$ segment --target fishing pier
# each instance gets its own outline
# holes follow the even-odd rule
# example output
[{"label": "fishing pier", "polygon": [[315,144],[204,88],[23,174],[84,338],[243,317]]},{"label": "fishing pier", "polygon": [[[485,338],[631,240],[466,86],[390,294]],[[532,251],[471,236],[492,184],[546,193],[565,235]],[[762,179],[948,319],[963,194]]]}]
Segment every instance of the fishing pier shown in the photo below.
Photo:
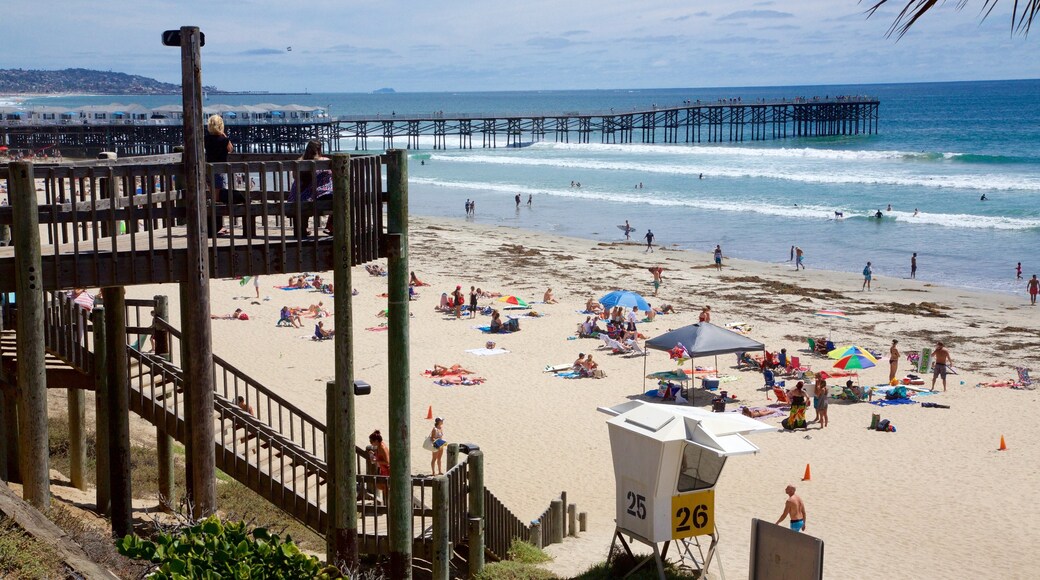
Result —
[{"label": "fishing pier", "polygon": [[[520,147],[537,142],[625,144],[734,143],[795,138],[871,135],[878,133],[880,101],[870,97],[839,97],[750,102],[734,99],[710,103],[691,101],[672,106],[652,106],[641,110],[512,114],[456,113],[349,115],[331,118],[323,110],[292,105],[281,107],[273,105],[258,113],[256,107],[219,105],[204,108],[204,114],[221,113],[237,150],[247,153],[297,153],[308,139],[323,141],[327,150],[450,149]],[[129,115],[122,111],[95,112],[81,118],[82,112],[36,114],[31,111],[0,114],[0,146],[13,150],[38,151],[57,147],[67,155],[92,156],[100,151],[113,151],[122,156],[168,154],[183,143],[182,123],[166,109]]]}]

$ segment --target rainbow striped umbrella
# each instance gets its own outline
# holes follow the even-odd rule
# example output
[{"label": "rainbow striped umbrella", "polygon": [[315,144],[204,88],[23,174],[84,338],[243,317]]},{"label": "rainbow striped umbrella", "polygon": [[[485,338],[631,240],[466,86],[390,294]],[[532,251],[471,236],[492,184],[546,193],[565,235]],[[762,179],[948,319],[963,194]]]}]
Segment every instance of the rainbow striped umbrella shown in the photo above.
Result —
[{"label": "rainbow striped umbrella", "polygon": [[845,346],[838,347],[828,352],[828,357],[832,359],[840,359],[850,355],[858,355],[869,359],[873,363],[877,364],[877,359],[868,351],[857,346],[853,345],[847,345]]},{"label": "rainbow striped umbrella", "polygon": [[841,358],[835,363],[834,368],[847,369],[867,369],[875,366],[875,362],[871,362],[873,357],[869,358],[859,354],[851,354]]},{"label": "rainbow striped umbrella", "polygon": [[525,308],[529,307],[528,303],[522,299],[513,295],[506,295],[508,296],[503,296],[497,299],[497,301],[516,306],[524,307]]}]

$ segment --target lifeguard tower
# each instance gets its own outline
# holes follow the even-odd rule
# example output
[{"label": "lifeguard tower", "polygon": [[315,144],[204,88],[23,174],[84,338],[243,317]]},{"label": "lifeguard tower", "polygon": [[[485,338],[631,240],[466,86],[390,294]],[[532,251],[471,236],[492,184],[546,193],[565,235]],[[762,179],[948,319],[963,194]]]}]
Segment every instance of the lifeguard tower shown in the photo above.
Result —
[{"label": "lifeguard tower", "polygon": [[[703,574],[707,572],[716,550],[719,535],[715,527],[715,486],[728,457],[756,453],[759,449],[744,437],[748,434],[776,430],[772,426],[737,413],[714,413],[697,408],[632,401],[599,410],[613,417],[607,421],[613,460],[616,486],[616,528],[608,560],[618,542],[630,557],[634,557],[628,542],[636,540],[653,548],[653,555],[639,562],[628,574],[654,559],[660,577],[664,579],[664,564],[670,543],[676,541],[683,562],[687,561]],[[711,537],[706,556],[699,540],[702,536]]]}]

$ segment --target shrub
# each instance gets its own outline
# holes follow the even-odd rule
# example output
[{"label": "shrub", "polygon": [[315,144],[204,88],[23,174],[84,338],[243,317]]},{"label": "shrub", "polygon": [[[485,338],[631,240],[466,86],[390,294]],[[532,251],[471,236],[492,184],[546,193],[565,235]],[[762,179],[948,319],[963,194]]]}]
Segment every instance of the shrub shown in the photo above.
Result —
[{"label": "shrub", "polygon": [[261,527],[248,532],[245,523],[223,522],[215,516],[210,517],[175,534],[159,533],[154,541],[128,535],[116,543],[120,553],[132,558],[150,561],[158,566],[152,577],[160,580],[201,577],[249,578],[258,580],[280,578],[308,578],[325,579],[344,578],[336,567],[323,565],[317,558],[303,554],[288,535],[285,540]]},{"label": "shrub", "polygon": [[28,535],[11,520],[6,517],[0,520],[0,575],[4,578],[49,578],[64,577],[64,567],[61,563],[61,559],[49,545],[38,541]]}]

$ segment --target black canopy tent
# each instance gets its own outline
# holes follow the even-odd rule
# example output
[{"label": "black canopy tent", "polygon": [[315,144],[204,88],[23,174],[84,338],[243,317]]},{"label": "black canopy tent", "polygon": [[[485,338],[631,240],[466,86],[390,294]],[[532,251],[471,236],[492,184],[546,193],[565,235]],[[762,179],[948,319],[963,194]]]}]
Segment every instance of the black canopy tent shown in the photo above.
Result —
[{"label": "black canopy tent", "polygon": [[[765,345],[733,331],[705,322],[701,322],[677,329],[646,341],[646,348],[669,352],[681,343],[691,358],[691,369],[695,368],[692,361],[695,357],[716,356],[716,368],[718,370],[717,355],[754,351],[765,351]],[[694,379],[690,392],[691,404],[695,404],[694,397],[696,383]],[[646,359],[644,355],[644,378],[646,375]]]}]

